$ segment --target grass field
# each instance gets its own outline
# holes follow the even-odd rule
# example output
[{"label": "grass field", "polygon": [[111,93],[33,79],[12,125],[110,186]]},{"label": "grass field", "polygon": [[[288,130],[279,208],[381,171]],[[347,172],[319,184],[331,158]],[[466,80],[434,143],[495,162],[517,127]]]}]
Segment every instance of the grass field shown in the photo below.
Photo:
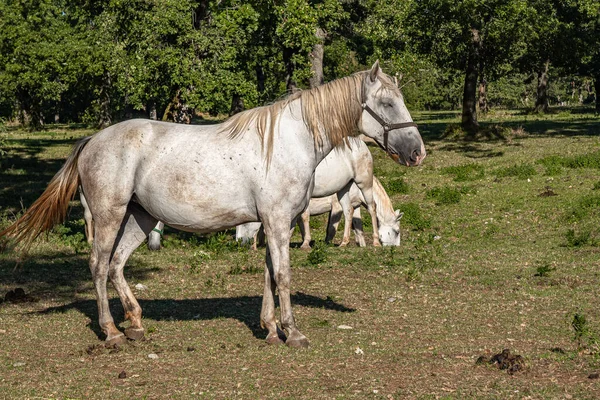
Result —
[{"label": "grass field", "polygon": [[[11,252],[0,254],[0,296],[21,287],[26,297],[0,304],[0,398],[148,398],[401,399],[405,398],[598,399],[600,393],[600,332],[600,117],[578,108],[542,116],[513,111],[496,112],[481,119],[488,134],[471,141],[454,137],[452,126],[459,121],[457,113],[426,112],[414,113],[429,152],[423,166],[409,169],[394,164],[380,149],[372,147],[376,172],[396,206],[404,212],[400,248],[325,247],[325,217],[311,219],[315,247],[311,253],[298,249],[299,234],[292,239],[293,301],[296,319],[302,332],[312,341],[307,350],[267,346],[259,322],[263,280],[264,248],[254,252],[233,242],[229,232],[203,237],[166,230],[163,250],[153,253],[142,246],[132,255],[125,272],[131,288],[140,283],[148,288],[133,289],[143,309],[146,339],[115,349],[102,346],[93,287],[87,264],[89,246],[85,243],[81,208],[75,200],[68,221],[38,241],[28,257],[21,259]],[[0,213],[5,227],[40,195],[77,138],[93,131],[57,125],[42,132],[28,132],[7,126],[0,172]],[[523,368],[511,374],[491,364],[475,364],[480,355],[489,357],[505,349],[524,358]],[[114,319],[122,321],[123,313],[115,291],[110,291]]]}]

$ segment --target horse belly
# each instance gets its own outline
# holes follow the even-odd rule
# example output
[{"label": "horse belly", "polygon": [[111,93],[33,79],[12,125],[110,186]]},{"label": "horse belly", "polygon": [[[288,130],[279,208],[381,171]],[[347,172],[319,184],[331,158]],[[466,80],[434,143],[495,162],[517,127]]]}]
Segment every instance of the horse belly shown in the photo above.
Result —
[{"label": "horse belly", "polygon": [[250,190],[244,186],[242,181],[236,184],[234,180],[224,177],[222,181],[216,182],[208,178],[204,179],[199,174],[191,173],[171,175],[167,174],[154,177],[169,183],[168,185],[157,185],[155,179],[150,180],[136,189],[136,199],[151,215],[168,225],[182,230],[203,233],[217,231],[233,227],[242,223],[258,221],[254,199]]}]

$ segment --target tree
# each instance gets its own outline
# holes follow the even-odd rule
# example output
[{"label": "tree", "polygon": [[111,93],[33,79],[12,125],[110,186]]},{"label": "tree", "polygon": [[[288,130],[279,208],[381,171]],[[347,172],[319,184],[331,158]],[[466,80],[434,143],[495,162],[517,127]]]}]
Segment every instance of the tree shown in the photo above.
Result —
[{"label": "tree", "polygon": [[413,21],[409,28],[417,50],[422,54],[430,54],[437,65],[441,68],[452,68],[462,71],[464,75],[462,110],[462,126],[468,133],[478,130],[476,103],[478,80],[484,81],[485,76],[495,77],[506,73],[511,62],[520,56],[524,48],[523,42],[531,27],[524,23],[529,12],[526,2],[522,0],[469,0],[458,2],[450,0],[422,0],[413,2],[409,21]]}]

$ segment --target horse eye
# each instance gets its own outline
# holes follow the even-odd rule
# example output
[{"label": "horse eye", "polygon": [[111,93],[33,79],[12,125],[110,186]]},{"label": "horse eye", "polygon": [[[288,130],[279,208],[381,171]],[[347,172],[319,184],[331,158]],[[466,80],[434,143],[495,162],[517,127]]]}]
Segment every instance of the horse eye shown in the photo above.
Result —
[{"label": "horse eye", "polygon": [[392,108],[393,106],[392,104],[388,102],[384,102],[383,105],[384,107],[388,108]]}]

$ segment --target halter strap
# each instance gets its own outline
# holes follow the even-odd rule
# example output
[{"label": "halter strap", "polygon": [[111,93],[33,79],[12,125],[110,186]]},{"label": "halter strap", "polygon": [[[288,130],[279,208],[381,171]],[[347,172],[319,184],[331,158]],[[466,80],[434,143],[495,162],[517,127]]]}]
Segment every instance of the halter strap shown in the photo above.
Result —
[{"label": "halter strap", "polygon": [[373,110],[366,103],[362,103],[362,108],[366,111],[383,127],[384,131],[384,150],[389,153],[388,148],[388,135],[391,130],[413,127],[417,128],[419,126],[413,122],[405,122],[393,124],[389,124],[385,121]]}]

